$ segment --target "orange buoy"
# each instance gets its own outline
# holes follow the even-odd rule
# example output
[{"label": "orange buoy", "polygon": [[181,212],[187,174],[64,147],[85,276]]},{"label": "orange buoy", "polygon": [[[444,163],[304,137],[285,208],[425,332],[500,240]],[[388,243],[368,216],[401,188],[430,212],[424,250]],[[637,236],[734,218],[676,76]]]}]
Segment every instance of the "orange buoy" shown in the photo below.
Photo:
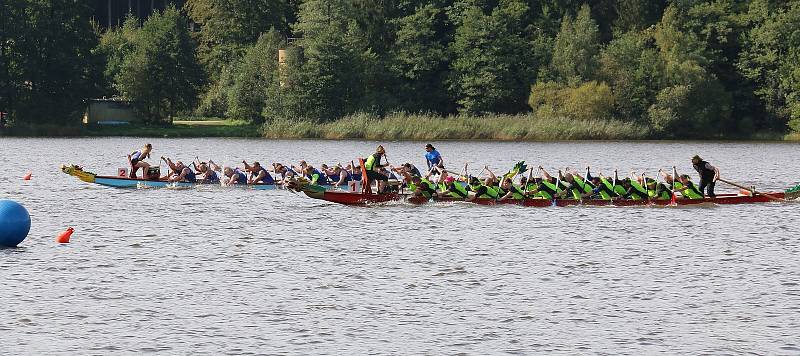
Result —
[{"label": "orange buoy", "polygon": [[23,180],[30,180],[32,176],[32,172],[28,172],[23,176]]},{"label": "orange buoy", "polygon": [[64,231],[58,234],[57,241],[59,243],[69,243],[70,239],[71,236],[74,231],[74,230],[71,226]]}]

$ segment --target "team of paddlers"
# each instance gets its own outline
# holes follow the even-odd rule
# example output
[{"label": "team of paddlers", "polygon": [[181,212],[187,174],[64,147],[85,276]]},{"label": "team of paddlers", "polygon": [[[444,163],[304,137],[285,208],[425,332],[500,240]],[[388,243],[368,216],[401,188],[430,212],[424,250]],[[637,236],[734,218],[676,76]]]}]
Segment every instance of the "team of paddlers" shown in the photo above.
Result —
[{"label": "team of paddlers", "polygon": [[588,167],[584,175],[570,168],[552,175],[540,166],[528,169],[524,161],[519,162],[506,173],[498,176],[485,165],[480,174],[487,173],[483,179],[468,174],[466,164],[463,171],[457,173],[445,168],[442,156],[431,144],[426,145],[427,171],[423,172],[411,163],[395,166],[388,164],[384,147],[378,146],[376,151],[358,164],[352,161],[346,165],[338,164],[330,166],[323,164],[318,169],[301,160],[297,166],[273,163],[269,170],[256,161],[250,164],[243,160],[243,167],[222,167],[212,161],[203,162],[196,158],[191,164],[194,169],[180,161],[173,161],[169,158],[161,157],[168,167],[168,171],[163,177],[144,160],[149,157],[153,146],[148,144],[128,156],[131,166],[130,177],[135,179],[137,171],[141,168],[145,178],[182,182],[231,185],[258,184],[294,184],[300,180],[307,183],[326,186],[343,187],[366,176],[369,186],[375,183],[375,193],[404,191],[416,196],[433,197],[445,197],[467,200],[485,198],[498,200],[517,199],[597,199],[610,200],[621,199],[642,200],[683,198],[702,199],[706,191],[709,197],[714,197],[714,184],[719,177],[719,170],[696,155],[692,159],[693,166],[700,176],[700,186],[696,185],[687,174],[678,175],[674,166],[670,172],[659,170],[658,176],[654,177],[632,173],[627,177],[619,177],[616,170],[612,176],[594,175]]}]

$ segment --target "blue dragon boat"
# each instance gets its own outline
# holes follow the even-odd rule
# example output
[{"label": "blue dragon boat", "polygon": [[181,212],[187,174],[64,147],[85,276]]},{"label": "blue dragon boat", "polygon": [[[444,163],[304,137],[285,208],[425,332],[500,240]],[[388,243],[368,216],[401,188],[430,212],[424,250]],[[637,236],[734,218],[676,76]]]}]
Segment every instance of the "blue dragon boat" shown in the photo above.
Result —
[{"label": "blue dragon boat", "polygon": [[[209,183],[171,182],[160,179],[130,178],[124,175],[118,176],[105,176],[86,171],[81,167],[77,165],[62,165],[60,170],[64,173],[75,177],[84,182],[97,184],[110,187],[121,188],[190,188],[198,186],[219,186],[221,183]],[[242,184],[232,185],[232,187],[238,187],[256,190],[273,190],[284,189],[283,184],[269,184],[258,183],[254,184]],[[327,185],[322,187],[327,190],[337,190],[337,187]]]}]

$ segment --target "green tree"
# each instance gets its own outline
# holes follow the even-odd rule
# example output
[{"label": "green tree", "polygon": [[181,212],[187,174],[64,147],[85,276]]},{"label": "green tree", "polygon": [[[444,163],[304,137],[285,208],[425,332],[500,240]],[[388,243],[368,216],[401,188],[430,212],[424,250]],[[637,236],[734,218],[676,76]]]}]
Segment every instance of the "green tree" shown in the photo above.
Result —
[{"label": "green tree", "polygon": [[615,11],[618,15],[614,25],[615,32],[620,34],[632,31],[642,31],[659,22],[662,14],[666,6],[666,0],[617,0],[615,6]]},{"label": "green tree", "polygon": [[631,31],[621,35],[606,46],[600,54],[598,77],[609,84],[614,92],[615,99],[615,110],[617,118],[628,121],[647,122],[648,108],[654,103],[657,94],[665,85],[665,64],[654,45],[651,31],[640,32],[636,31]]},{"label": "green tree", "polygon": [[736,64],[743,76],[757,84],[754,93],[763,103],[768,114],[765,126],[777,129],[783,128],[788,123],[793,131],[800,131],[800,74],[796,68],[800,68],[800,57],[798,52],[800,45],[800,3],[794,2],[786,3],[763,0],[753,0],[746,16],[752,26],[744,38],[745,45]]},{"label": "green tree", "polygon": [[671,5],[666,9],[661,21],[655,28],[654,37],[662,57],[665,62],[666,86],[657,96],[655,102],[649,111],[649,119],[657,134],[672,137],[706,137],[722,135],[726,133],[724,122],[730,119],[732,101],[731,96],[724,88],[714,74],[709,72],[705,67],[710,62],[703,55],[705,50],[704,43],[691,32],[681,30],[680,26],[684,21],[684,16],[678,7]]},{"label": "green tree", "polygon": [[9,0],[0,3],[0,112],[8,112],[12,117],[16,116],[16,107],[20,97],[24,81],[24,62],[26,58],[23,54],[24,49],[19,47],[20,43],[27,35],[30,30],[25,13],[25,0]]},{"label": "green tree", "polygon": [[590,81],[574,87],[570,87],[556,82],[540,82],[532,87],[528,103],[537,116],[548,117],[558,116],[587,121],[601,119],[612,119],[614,110],[614,97],[609,86],[605,83],[599,83],[595,81]]},{"label": "green tree", "polygon": [[461,111],[471,113],[503,112],[508,113],[518,112],[525,109],[525,100],[528,94],[528,85],[532,82],[535,71],[531,62],[532,45],[521,20],[527,16],[528,7],[523,1],[501,0],[495,8],[487,15],[480,6],[471,6],[462,13],[451,47],[454,58],[452,64],[452,77],[450,87],[456,98]]},{"label": "green tree", "polygon": [[0,98],[0,104],[5,106],[1,111],[9,111],[15,121],[32,123],[39,122],[78,122],[83,108],[82,99],[94,95],[92,82],[96,77],[92,49],[97,45],[97,38],[90,22],[91,10],[87,4],[61,1],[29,0],[25,1],[11,0],[0,3],[0,25],[4,29],[0,36],[0,63],[3,67],[0,82],[4,83]]},{"label": "green tree", "polygon": [[297,33],[303,35],[302,39],[296,42],[285,65],[281,67],[281,84],[270,89],[270,97],[263,113],[266,118],[308,119],[319,121],[332,120],[353,112],[358,109],[357,102],[363,98],[365,85],[364,78],[363,52],[358,51],[358,39],[353,36],[355,25],[348,15],[352,5],[346,0],[311,0],[300,4],[299,21],[294,28]]},{"label": "green tree", "polygon": [[104,78],[104,87],[106,87],[106,94],[109,95],[117,94],[113,92],[113,84],[115,79],[119,74],[123,66],[125,58],[133,52],[134,48],[134,40],[139,28],[139,20],[132,16],[128,16],[121,27],[115,29],[111,28],[101,35],[99,44],[95,51],[100,56],[105,60],[105,68],[103,72]]},{"label": "green tree", "polygon": [[253,122],[260,123],[264,121],[263,112],[267,98],[267,89],[278,81],[278,51],[282,46],[285,40],[278,32],[273,30],[261,35],[256,44],[247,50],[241,63],[235,68],[233,85],[228,94],[227,117],[247,120]]},{"label": "green tree", "polygon": [[550,69],[556,80],[565,83],[578,83],[593,79],[597,68],[597,58],[600,48],[598,25],[592,20],[589,5],[583,5],[574,20],[569,16],[565,16],[562,22],[561,29],[556,38],[551,61]]},{"label": "green tree", "polygon": [[441,112],[447,112],[452,110],[454,104],[450,102],[446,87],[447,67],[450,62],[446,39],[443,29],[446,25],[443,10],[432,4],[420,7],[412,14],[396,19],[397,30],[395,35],[396,39],[391,54],[393,61],[392,69],[399,80],[399,89],[397,94],[400,98],[402,108],[414,112],[420,111]]},{"label": "green tree", "polygon": [[169,7],[162,12],[153,14],[134,35],[133,50],[125,56],[120,70],[115,79],[115,86],[125,98],[132,101],[134,106],[148,121],[157,122],[166,120],[171,121],[175,113],[192,109],[197,101],[197,95],[204,79],[202,70],[195,56],[196,45],[189,35],[186,20],[175,7]]},{"label": "green tree", "polygon": [[244,53],[245,49],[257,41],[261,34],[273,29],[285,34],[289,31],[289,20],[295,17],[290,13],[296,5],[294,1],[274,0],[187,0],[184,7],[191,19],[202,26],[198,36],[199,44],[198,56],[213,80],[218,79],[219,69],[232,62],[238,61]]}]

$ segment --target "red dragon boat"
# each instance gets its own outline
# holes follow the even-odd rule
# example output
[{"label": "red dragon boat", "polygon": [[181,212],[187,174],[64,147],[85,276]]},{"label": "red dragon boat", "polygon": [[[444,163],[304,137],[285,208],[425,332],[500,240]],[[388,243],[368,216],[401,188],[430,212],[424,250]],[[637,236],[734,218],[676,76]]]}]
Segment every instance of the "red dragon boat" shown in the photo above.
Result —
[{"label": "red dragon boat", "polygon": [[[486,198],[479,198],[469,202],[484,205],[519,205],[528,207],[575,206],[681,206],[704,204],[717,204],[724,205],[776,202],[785,202],[800,197],[800,185],[783,192],[758,192],[753,187],[748,188],[728,182],[743,189],[742,194],[719,194],[712,198],[708,197],[701,199],[678,198],[671,200],[637,200],[615,199],[611,200],[599,199],[560,199],[552,200],[535,198],[516,200],[512,199],[504,200],[498,200]],[[392,192],[386,193],[372,193],[369,185],[364,184],[361,192],[351,192],[331,191],[319,186],[302,183],[294,187],[297,191],[301,191],[311,198],[318,199],[340,204],[360,206],[391,202],[405,202],[413,204],[422,204],[430,202],[462,202],[466,200],[452,197],[434,197],[428,198],[407,193]],[[361,159],[362,175],[362,182],[367,182],[363,161]]]},{"label": "red dragon boat", "polygon": [[[789,200],[797,197],[789,196],[783,192],[771,192],[751,195],[725,194],[720,194],[713,198],[693,199],[678,198],[674,200],[611,200],[589,199],[580,200],[568,199],[546,200],[548,199],[497,200],[485,198],[479,198],[469,202],[483,205],[519,205],[528,207],[573,206],[581,205],[586,206],[667,206],[674,205],[683,206],[709,203],[726,205],[735,204],[763,203]],[[313,186],[308,186],[301,189],[308,197],[340,204],[361,206],[373,204],[392,202],[405,202],[413,204],[422,204],[430,202],[457,202],[466,200],[448,197],[435,197],[429,198],[403,193],[384,193],[380,194],[353,192],[341,192],[320,190]]]}]

